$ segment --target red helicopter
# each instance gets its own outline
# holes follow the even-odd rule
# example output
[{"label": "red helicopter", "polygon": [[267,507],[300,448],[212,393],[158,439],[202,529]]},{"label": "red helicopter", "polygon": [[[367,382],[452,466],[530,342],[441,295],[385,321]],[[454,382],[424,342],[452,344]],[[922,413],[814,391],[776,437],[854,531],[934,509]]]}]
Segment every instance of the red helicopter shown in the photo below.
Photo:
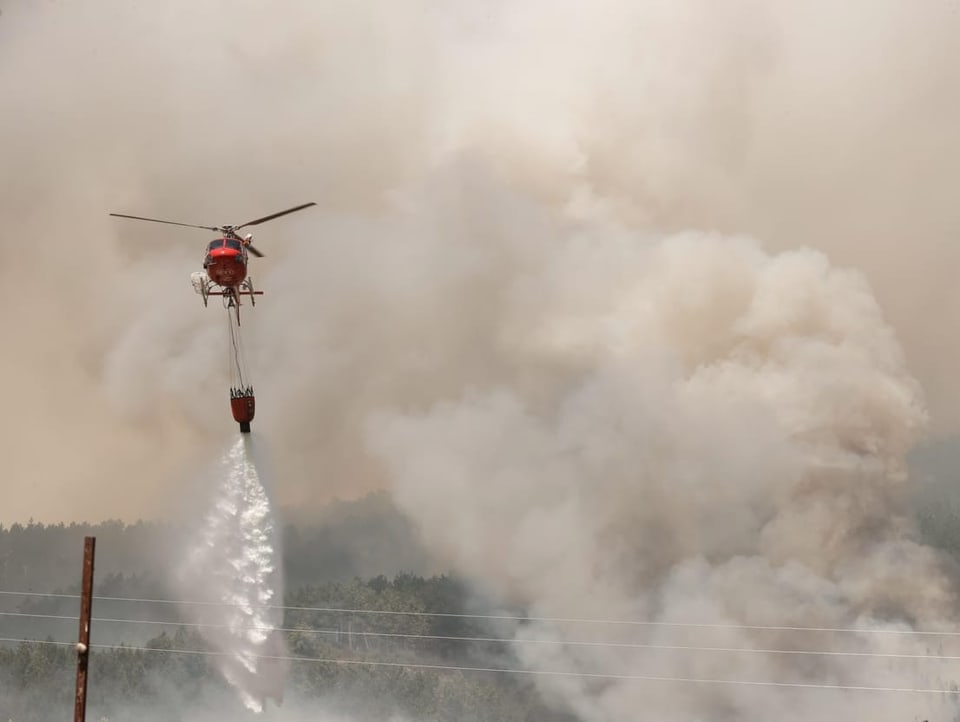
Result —
[{"label": "red helicopter", "polygon": [[244,371],[239,348],[239,333],[241,296],[250,295],[251,305],[255,305],[255,295],[262,295],[263,291],[254,291],[251,278],[247,275],[248,253],[261,258],[264,254],[251,244],[252,234],[241,237],[237,231],[317,204],[310,202],[256,219],[237,226],[228,225],[219,227],[196,225],[122,214],[110,213],[113,216],[203,229],[223,234],[208,243],[204,251],[203,270],[191,273],[191,281],[206,307],[210,295],[223,296],[225,308],[236,310],[236,328],[230,324],[231,341],[235,354],[231,372],[230,404],[233,418],[239,424],[241,433],[250,433],[250,424],[255,414],[255,399],[253,387],[244,378]]},{"label": "red helicopter", "polygon": [[225,307],[235,308],[238,326],[240,317],[240,297],[248,294],[251,298],[251,304],[255,306],[255,296],[264,294],[253,289],[252,281],[247,274],[248,252],[257,257],[263,257],[263,253],[251,244],[252,233],[242,237],[236,232],[248,226],[253,226],[317,204],[311,202],[271,214],[236,226],[228,225],[218,227],[189,224],[122,214],[110,213],[111,216],[183,226],[218,232],[222,235],[209,243],[204,251],[203,270],[191,274],[191,281],[197,293],[201,295],[206,307],[210,295],[224,296]]}]

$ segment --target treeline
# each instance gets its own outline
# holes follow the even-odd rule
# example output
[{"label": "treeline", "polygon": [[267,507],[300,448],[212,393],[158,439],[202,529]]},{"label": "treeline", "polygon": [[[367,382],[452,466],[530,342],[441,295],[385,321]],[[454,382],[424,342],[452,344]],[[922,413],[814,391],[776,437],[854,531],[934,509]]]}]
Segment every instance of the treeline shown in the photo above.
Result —
[{"label": "treeline", "polygon": [[[6,526],[0,525],[0,590],[49,591],[54,588],[79,588],[83,538],[88,535],[97,537],[97,579],[138,577],[141,589],[161,589],[165,583],[167,567],[185,554],[184,540],[190,538],[191,530],[176,522],[138,521],[129,524],[114,520],[97,523],[42,524],[31,521]],[[359,500],[332,502],[309,520],[283,524],[283,561],[288,587],[295,587],[320,581],[364,578],[404,571],[420,574],[433,573],[428,553],[419,542],[408,519],[398,511],[387,492],[375,492]],[[282,520],[288,517],[281,509],[277,517]]]},{"label": "treeline", "polygon": [[[301,711],[294,719],[316,719],[318,709],[336,719],[386,719],[482,721],[566,720],[544,706],[529,676],[449,668],[516,669],[519,665],[506,643],[471,639],[511,638],[513,630],[468,616],[481,595],[458,578],[437,573],[409,523],[385,493],[375,493],[357,501],[332,503],[309,522],[288,523],[283,526],[283,560],[286,588],[281,650],[287,667],[283,706]],[[171,564],[182,557],[189,530],[172,522],[39,524],[31,521],[0,528],[0,592],[40,592],[36,595],[0,594],[0,638],[41,640],[48,643],[0,642],[0,720],[18,722],[70,719],[74,692],[78,599],[83,536],[97,537],[94,618],[141,620],[137,623],[94,623],[94,650],[89,675],[88,719],[155,721],[245,719],[248,715],[222,673],[198,629],[182,622],[175,606],[103,599],[176,599],[168,584]]]},{"label": "treeline", "polygon": [[[283,707],[304,711],[292,719],[319,719],[319,708],[336,720],[425,720],[554,722],[569,719],[545,706],[531,676],[450,668],[521,669],[508,644],[480,639],[511,638],[516,631],[507,620],[499,624],[469,615],[493,607],[478,601],[480,594],[455,576],[439,575],[407,520],[383,492],[352,502],[335,502],[311,521],[284,524],[283,565],[287,582],[281,647],[290,658]],[[248,718],[231,687],[226,683],[197,628],[181,624],[174,608],[163,617],[159,608],[98,599],[94,617],[171,622],[166,627],[155,624],[96,624],[95,649],[91,663],[88,720],[155,722]],[[174,523],[110,521],[98,524],[17,524],[0,528],[0,592],[78,593],[83,536],[97,536],[96,594],[100,597],[159,599],[175,597],[167,587],[170,561],[180,558],[187,530]],[[50,644],[0,642],[0,721],[23,722],[69,719],[73,703],[75,653],[71,644],[52,644],[76,639],[77,599],[71,597],[0,595],[0,638],[48,640]],[[928,487],[914,511],[924,540],[960,559],[960,507],[952,490]]]},{"label": "treeline", "polygon": [[[559,722],[573,719],[545,707],[529,678],[514,674],[468,671],[469,667],[512,669],[520,667],[507,644],[488,640],[511,636],[510,626],[493,627],[470,615],[475,592],[456,577],[401,574],[389,579],[384,576],[306,586],[287,594],[283,638],[289,673],[284,695],[284,706],[350,716],[354,719],[388,719],[397,714],[416,720],[456,720],[460,722]],[[193,653],[209,650],[198,630],[174,625],[140,645],[148,649],[115,648],[93,650],[89,679],[89,719],[157,721],[192,719],[198,711],[218,709],[218,718],[245,719],[240,702],[218,672],[215,658]],[[71,646],[51,644],[19,644],[0,648],[0,719],[24,722],[68,719],[73,702],[75,653]]]}]

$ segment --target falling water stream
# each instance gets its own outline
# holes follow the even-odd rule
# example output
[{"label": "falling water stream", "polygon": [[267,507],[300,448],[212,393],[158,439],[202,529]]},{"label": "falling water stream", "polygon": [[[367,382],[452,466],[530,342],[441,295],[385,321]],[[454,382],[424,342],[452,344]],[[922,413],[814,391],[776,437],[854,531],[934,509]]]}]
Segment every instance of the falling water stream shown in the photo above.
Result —
[{"label": "falling water stream", "polygon": [[276,630],[282,626],[282,610],[275,607],[282,604],[283,590],[279,527],[253,457],[253,442],[248,434],[243,434],[222,456],[217,467],[217,486],[177,576],[187,599],[197,599],[206,603],[186,606],[184,613],[199,628],[211,650],[219,654],[214,658],[223,676],[236,690],[243,704],[252,711],[262,712],[268,697],[282,702],[286,668],[280,659],[286,652],[282,634]]}]

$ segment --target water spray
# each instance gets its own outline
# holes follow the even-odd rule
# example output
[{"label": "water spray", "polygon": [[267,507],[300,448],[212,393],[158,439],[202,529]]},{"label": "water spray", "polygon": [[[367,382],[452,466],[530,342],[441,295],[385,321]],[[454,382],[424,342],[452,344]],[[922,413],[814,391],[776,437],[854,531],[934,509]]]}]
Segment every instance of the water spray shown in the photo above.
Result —
[{"label": "water spray", "polygon": [[216,470],[218,482],[210,504],[192,541],[189,552],[181,567],[178,582],[187,590],[217,604],[187,608],[185,612],[192,622],[201,625],[203,637],[213,650],[222,654],[216,658],[221,674],[234,687],[247,710],[262,712],[269,697],[282,703],[286,668],[279,660],[259,658],[286,656],[285,642],[278,629],[282,627],[282,611],[269,606],[280,604],[283,596],[280,530],[254,460],[252,439],[244,433],[222,456]]}]

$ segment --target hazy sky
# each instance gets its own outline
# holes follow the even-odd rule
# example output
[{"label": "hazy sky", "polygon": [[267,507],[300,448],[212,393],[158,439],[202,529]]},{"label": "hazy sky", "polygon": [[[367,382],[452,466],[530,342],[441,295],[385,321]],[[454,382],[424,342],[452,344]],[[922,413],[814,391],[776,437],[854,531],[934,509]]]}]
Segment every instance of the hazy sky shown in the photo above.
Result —
[{"label": "hazy sky", "polygon": [[[307,514],[319,502],[387,486],[438,559],[542,614],[729,623],[874,627],[880,618],[956,629],[956,577],[939,553],[918,543],[906,506],[905,457],[919,442],[960,433],[957,168],[960,164],[960,6],[955,1],[619,0],[186,2],[6,0],[0,15],[1,365],[6,381],[0,522],[177,514],[236,429],[229,415],[225,313],[203,306],[189,285],[208,233],[110,218],[111,211],[203,224],[237,223],[309,200],[319,206],[258,228],[251,273],[266,295],[244,318],[246,348],[259,403],[253,430],[270,450],[269,481],[280,502]],[[639,706],[675,720],[708,719],[717,709],[792,720],[937,718],[936,699],[813,696],[788,690],[649,687],[545,677],[540,690],[587,721],[632,718]],[[832,657],[810,665],[795,658],[680,656],[656,663],[635,651],[519,646],[524,663],[538,669],[575,669],[712,678],[717,675],[938,688],[960,673]],[[916,639],[860,636],[853,647],[877,652],[923,654]],[[740,628],[713,641],[719,646],[793,645],[790,633],[771,640]],[[516,630],[570,641],[576,634],[550,624]],[[661,643],[662,630],[637,632],[636,642]]]},{"label": "hazy sky", "polygon": [[[644,274],[644,246],[685,230],[751,235],[769,253],[804,247],[823,250],[832,265],[861,271],[923,391],[933,433],[954,434],[960,425],[960,388],[954,383],[960,310],[955,294],[960,214],[954,179],[960,158],[960,9],[955,2],[685,2],[584,1],[284,3],[171,2],[154,7],[108,0],[79,4],[7,0],[0,15],[3,251],[0,363],[8,380],[3,430],[6,470],[0,521],[152,515],[233,432],[226,392],[226,328],[219,307],[203,308],[189,285],[208,233],[109,218],[111,210],[203,224],[235,223],[311,199],[320,206],[258,228],[255,240],[268,257],[252,262],[253,279],[267,292],[244,328],[259,405],[254,430],[269,440],[284,502],[320,500],[385,485],[384,469],[367,451],[362,430],[371,411],[420,408],[474,389],[502,386],[551,399],[554,386],[585,361],[573,351],[545,364],[524,343],[571,315],[605,312],[615,303],[605,292]],[[560,238],[590,246],[592,268],[560,276],[556,286],[523,284],[551,264],[581,262],[560,252]],[[703,285],[692,282],[681,305]]]}]

